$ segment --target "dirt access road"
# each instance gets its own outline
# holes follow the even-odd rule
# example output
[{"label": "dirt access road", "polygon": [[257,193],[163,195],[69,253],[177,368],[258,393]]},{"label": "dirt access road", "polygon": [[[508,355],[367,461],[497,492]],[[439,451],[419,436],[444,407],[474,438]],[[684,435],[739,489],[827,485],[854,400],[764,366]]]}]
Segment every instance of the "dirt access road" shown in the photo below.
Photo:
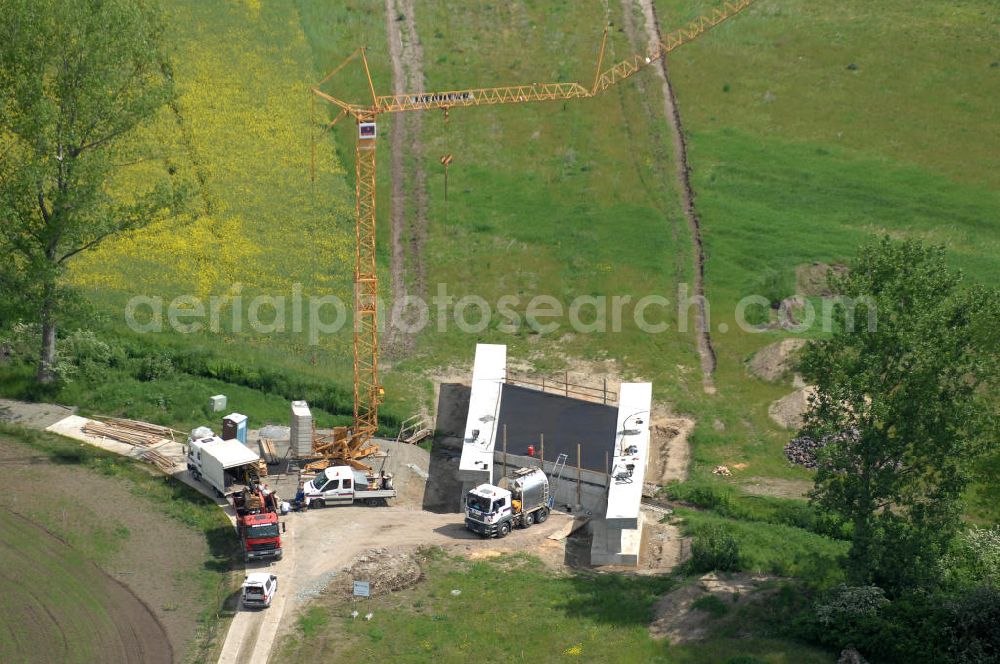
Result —
[{"label": "dirt access road", "polygon": [[[397,304],[406,302],[406,296],[426,297],[426,272],[423,254],[428,232],[428,198],[425,169],[421,168],[406,169],[407,153],[417,163],[421,162],[424,151],[422,140],[423,113],[396,113],[390,133],[391,203],[390,229],[391,247],[391,298],[394,308],[387,332],[386,359],[403,356],[412,345],[412,334],[402,331],[398,322],[412,320],[413,312],[396,309]],[[425,89],[422,46],[416,29],[414,0],[385,0],[387,38],[392,68],[393,93],[400,94]]]},{"label": "dirt access road", "polygon": [[322,594],[330,583],[359,555],[370,549],[383,548],[394,551],[434,545],[474,558],[509,552],[528,551],[553,564],[562,561],[563,545],[546,538],[571,520],[567,515],[555,514],[544,524],[525,530],[517,530],[505,539],[484,540],[464,528],[461,514],[436,514],[408,506],[375,507],[343,506],[312,510],[287,516],[288,530],[284,536],[285,558],[269,567],[279,578],[279,590],[273,606],[268,610],[240,611],[233,620],[220,663],[241,662],[266,663],[277,636],[294,627],[296,612],[310,600]]},{"label": "dirt access road", "polygon": [[[223,664],[266,664],[276,639],[294,627],[296,614],[308,601],[322,594],[330,583],[359,555],[371,549],[382,548],[391,552],[411,550],[423,546],[439,546],[453,553],[475,558],[511,552],[530,552],[555,568],[563,565],[565,543],[549,540],[548,536],[566,525],[572,517],[555,512],[546,523],[524,530],[517,530],[505,539],[484,540],[464,528],[463,515],[459,513],[435,513],[422,509],[431,455],[419,447],[381,441],[379,445],[390,452],[390,469],[399,497],[386,507],[360,506],[329,507],[291,514],[283,518],[287,528],[283,536],[284,559],[271,563],[253,563],[247,566],[248,571],[270,571],[279,577],[279,589],[273,604],[268,610],[237,610],[218,663]],[[272,483],[281,495],[290,495],[295,485],[294,477],[274,478]]]}]

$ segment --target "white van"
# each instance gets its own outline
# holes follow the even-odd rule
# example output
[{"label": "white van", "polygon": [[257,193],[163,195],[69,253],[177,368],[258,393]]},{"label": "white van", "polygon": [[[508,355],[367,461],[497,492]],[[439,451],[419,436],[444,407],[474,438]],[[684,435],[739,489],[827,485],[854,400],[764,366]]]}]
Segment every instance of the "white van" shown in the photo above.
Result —
[{"label": "white van", "polygon": [[277,589],[277,575],[265,573],[251,573],[246,576],[242,586],[241,598],[243,606],[249,608],[266,608],[271,605]]}]

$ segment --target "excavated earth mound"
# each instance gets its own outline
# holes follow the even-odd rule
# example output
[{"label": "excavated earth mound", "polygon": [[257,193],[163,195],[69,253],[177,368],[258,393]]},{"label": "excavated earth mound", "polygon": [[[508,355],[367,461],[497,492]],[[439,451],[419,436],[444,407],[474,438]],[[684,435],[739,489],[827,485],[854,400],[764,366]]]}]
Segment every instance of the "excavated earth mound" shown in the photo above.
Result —
[{"label": "excavated earth mound", "polygon": [[404,589],[416,584],[423,576],[422,569],[414,553],[409,551],[393,551],[383,548],[367,550],[358,556],[341,577],[341,588],[347,593],[352,593],[354,581],[368,581],[370,585],[370,592],[373,597]]},{"label": "excavated earth mound", "polygon": [[748,370],[751,375],[769,381],[776,381],[794,369],[795,360],[797,352],[806,345],[807,340],[796,338],[787,338],[764,347],[755,354],[748,363]]}]

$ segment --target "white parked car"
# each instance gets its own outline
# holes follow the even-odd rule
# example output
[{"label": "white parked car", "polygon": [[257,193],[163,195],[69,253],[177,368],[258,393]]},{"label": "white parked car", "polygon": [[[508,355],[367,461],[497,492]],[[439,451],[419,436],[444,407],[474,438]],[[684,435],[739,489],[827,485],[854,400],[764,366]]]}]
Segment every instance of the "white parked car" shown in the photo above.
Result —
[{"label": "white parked car", "polygon": [[252,573],[247,575],[242,585],[242,604],[246,607],[266,608],[271,605],[277,589],[277,575],[265,573]]}]

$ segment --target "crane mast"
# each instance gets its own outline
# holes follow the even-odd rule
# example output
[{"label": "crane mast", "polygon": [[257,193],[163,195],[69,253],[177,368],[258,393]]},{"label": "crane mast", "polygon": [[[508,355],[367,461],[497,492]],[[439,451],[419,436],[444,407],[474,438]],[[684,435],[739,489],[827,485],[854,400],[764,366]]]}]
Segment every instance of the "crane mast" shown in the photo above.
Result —
[{"label": "crane mast", "polygon": [[[359,460],[379,453],[378,446],[370,443],[378,428],[378,409],[384,393],[378,382],[378,361],[379,351],[377,306],[378,286],[376,259],[376,149],[378,116],[387,113],[457,108],[591,98],[631,76],[750,6],[755,0],[728,0],[718,7],[672,32],[646,52],[633,55],[602,70],[607,34],[605,29],[599,52],[593,84],[588,88],[577,82],[541,83],[387,95],[376,95],[364,48],[355,51],[311,90],[315,96],[341,109],[328,128],[347,115],[352,116],[356,123],[355,180],[356,187],[354,337],[354,426],[349,436],[314,437],[313,451],[318,460],[307,467],[319,469],[334,462],[368,468]],[[322,91],[320,87],[360,54],[372,98],[370,104],[352,104]]]}]

